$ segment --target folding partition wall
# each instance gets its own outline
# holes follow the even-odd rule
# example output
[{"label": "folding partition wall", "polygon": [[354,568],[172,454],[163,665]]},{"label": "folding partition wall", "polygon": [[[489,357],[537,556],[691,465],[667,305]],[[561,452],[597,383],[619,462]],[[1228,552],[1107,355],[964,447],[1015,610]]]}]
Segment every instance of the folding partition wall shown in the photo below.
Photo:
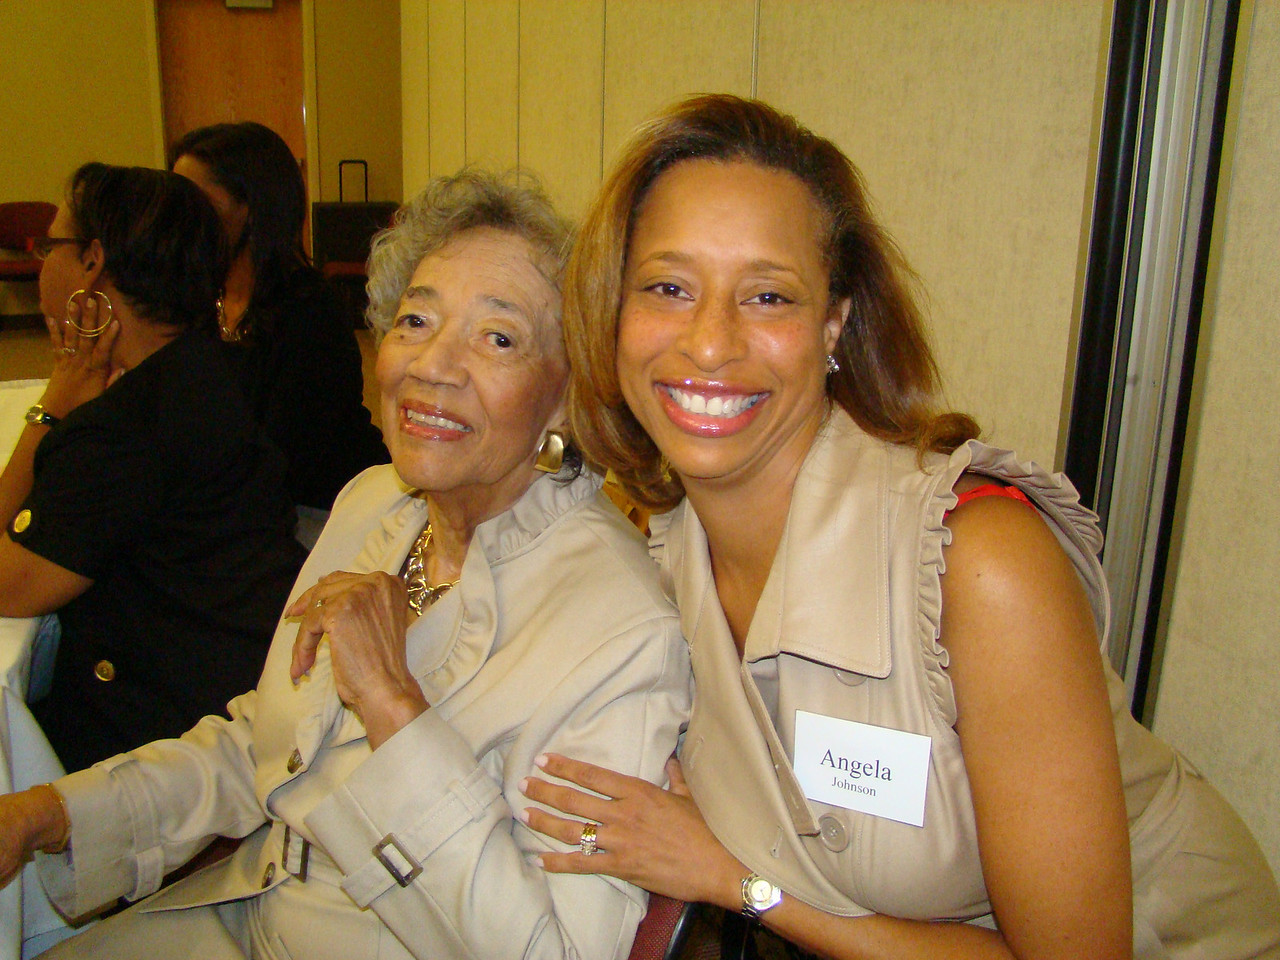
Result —
[{"label": "folding partition wall", "polygon": [[1102,519],[1107,541],[1103,561],[1112,593],[1111,660],[1126,680],[1134,716],[1150,723],[1161,661],[1166,601],[1163,590],[1170,553],[1221,162],[1228,90],[1240,13],[1240,0],[1119,0],[1113,22],[1092,225],[1084,289],[1064,469]]}]

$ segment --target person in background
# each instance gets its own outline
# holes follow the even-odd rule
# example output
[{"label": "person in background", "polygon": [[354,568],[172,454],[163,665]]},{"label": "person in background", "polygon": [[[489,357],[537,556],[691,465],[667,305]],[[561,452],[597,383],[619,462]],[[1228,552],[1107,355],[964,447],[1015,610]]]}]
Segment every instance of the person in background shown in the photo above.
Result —
[{"label": "person in background", "polygon": [[719,905],[816,954],[847,958],[1017,958],[1021,960],[1226,960],[1280,956],[1280,897],[1265,859],[1242,821],[1187,762],[1130,717],[1124,686],[1102,657],[1109,611],[1097,523],[1065,479],[977,441],[974,421],[940,407],[937,372],[903,258],[871,215],[860,175],[836,146],[765,104],[725,95],[692,98],[639,129],[587,216],[566,276],[566,336],[572,364],[571,423],[589,461],[612,469],[632,496],[655,508],[652,543],[690,644],[697,696],[669,791],[560,755],[544,759],[544,773],[590,788],[590,794],[534,776],[525,794],[568,815],[528,808],[530,825],[568,843],[590,826],[592,853],[544,854],[549,872],[603,872],[674,897]]},{"label": "person in background", "polygon": [[558,295],[570,228],[530,183],[472,171],[434,181],[375,243],[370,265],[371,321],[381,336],[377,368],[391,465],[367,469],[345,488],[301,575],[256,690],[232,703],[232,719],[208,718],[180,739],[154,743],[87,771],[0,800],[0,883],[37,848],[64,852],[38,858],[42,880],[60,908],[74,916],[123,895],[139,898],[219,833],[247,837],[235,853],[59,945],[52,957],[398,959],[407,958],[625,958],[646,905],[643,892],[607,877],[550,876],[531,867],[531,858],[556,846],[515,818],[520,783],[547,750],[568,751],[659,781],[688,711],[691,688],[686,645],[643,538],[613,505],[562,434],[566,364]]},{"label": "person in background", "polygon": [[167,172],[90,163],[76,171],[46,239],[41,242],[40,300],[55,354],[51,376],[0,479],[0,615],[25,617],[57,612],[62,626],[50,693],[32,709],[66,769],[76,770],[158,737],[176,736],[256,682],[283,603],[305,554],[293,537],[294,513],[284,485],[284,459],[255,425],[217,335],[215,303],[225,269],[224,236],[211,204],[188,180]]},{"label": "person in background", "polygon": [[196,183],[208,195],[224,224],[230,247],[230,263],[219,305],[219,325],[223,339],[228,342],[255,417],[287,457],[289,490],[299,509],[299,540],[311,547],[339,489],[363,468],[389,460],[387,452],[364,404],[360,351],[336,294],[311,265],[301,242],[306,213],[305,185],[296,160],[281,137],[258,122],[208,125],[185,134],[170,148],[171,169]]}]

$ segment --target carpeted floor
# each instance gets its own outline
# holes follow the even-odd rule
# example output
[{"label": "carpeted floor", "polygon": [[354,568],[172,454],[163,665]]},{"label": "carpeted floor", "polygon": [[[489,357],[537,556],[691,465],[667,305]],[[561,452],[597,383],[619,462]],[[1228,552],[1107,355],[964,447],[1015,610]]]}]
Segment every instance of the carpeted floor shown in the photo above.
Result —
[{"label": "carpeted floor", "polygon": [[52,354],[48,335],[39,316],[33,319],[5,317],[0,325],[0,380],[47,378],[52,367]]}]

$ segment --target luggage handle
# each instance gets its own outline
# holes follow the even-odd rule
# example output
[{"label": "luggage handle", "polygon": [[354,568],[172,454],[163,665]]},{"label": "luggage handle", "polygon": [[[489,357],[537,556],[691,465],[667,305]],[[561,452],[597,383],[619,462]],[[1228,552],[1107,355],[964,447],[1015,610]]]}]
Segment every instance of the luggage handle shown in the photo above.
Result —
[{"label": "luggage handle", "polygon": [[338,165],[339,181],[339,202],[344,202],[343,193],[343,168],[347,165],[357,165],[361,168],[363,176],[363,182],[364,202],[368,203],[368,165],[366,161],[362,159],[345,159],[339,161]]}]

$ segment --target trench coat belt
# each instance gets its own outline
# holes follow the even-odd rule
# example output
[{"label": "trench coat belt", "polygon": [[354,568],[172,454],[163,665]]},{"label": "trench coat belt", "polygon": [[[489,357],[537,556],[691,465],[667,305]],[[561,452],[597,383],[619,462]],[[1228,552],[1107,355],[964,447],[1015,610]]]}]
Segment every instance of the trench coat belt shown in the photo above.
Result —
[{"label": "trench coat belt", "polygon": [[278,851],[280,867],[302,883],[312,877],[322,879],[335,885],[341,883],[342,877],[341,871],[324,850],[303,837],[282,821],[273,821],[268,841],[263,849]]}]

